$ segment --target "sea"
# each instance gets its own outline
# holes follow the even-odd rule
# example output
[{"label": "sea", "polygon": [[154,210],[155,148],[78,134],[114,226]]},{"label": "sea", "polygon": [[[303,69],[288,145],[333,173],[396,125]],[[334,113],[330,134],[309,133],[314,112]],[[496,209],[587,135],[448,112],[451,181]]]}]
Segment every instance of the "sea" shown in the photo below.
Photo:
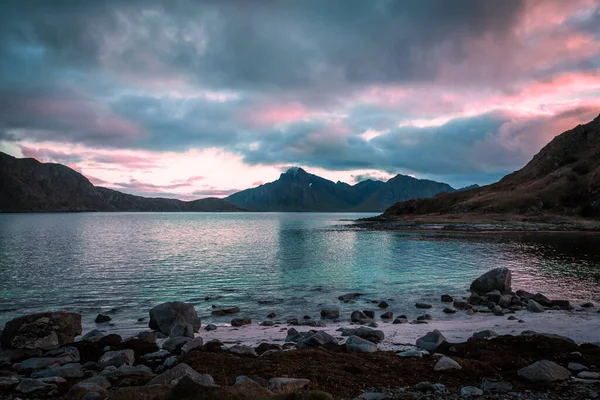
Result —
[{"label": "sea", "polygon": [[[338,308],[343,319],[348,319],[353,310],[379,310],[376,303],[385,299],[394,315],[403,314],[412,319],[424,312],[414,307],[416,301],[435,304],[429,312],[437,319],[454,318],[441,312],[440,295],[467,296],[471,280],[492,268],[509,267],[513,274],[513,288],[542,293],[553,299],[569,299],[576,305],[585,302],[600,302],[600,235],[592,233],[473,233],[372,231],[361,229],[354,221],[374,214],[355,213],[56,213],[0,214],[0,329],[14,317],[38,312],[63,310],[82,313],[85,332],[95,328],[125,334],[147,329],[149,309],[165,301],[183,301],[193,303],[204,324],[228,325],[232,317],[211,317],[213,309],[237,306],[241,309],[239,315],[260,323],[273,311],[280,320],[309,317],[318,320],[321,309]],[[364,294],[356,303],[342,303],[337,297],[351,291]],[[108,323],[94,324],[97,313],[106,313],[113,319]]]}]

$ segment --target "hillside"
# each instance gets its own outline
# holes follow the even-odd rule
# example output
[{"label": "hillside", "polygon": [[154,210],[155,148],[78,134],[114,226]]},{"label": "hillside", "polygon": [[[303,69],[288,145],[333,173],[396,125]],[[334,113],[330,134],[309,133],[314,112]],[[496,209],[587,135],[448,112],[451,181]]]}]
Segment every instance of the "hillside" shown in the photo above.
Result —
[{"label": "hillside", "polygon": [[282,174],[278,180],[250,189],[236,193],[226,198],[230,202],[244,208],[254,211],[371,211],[376,212],[381,211],[398,201],[431,196],[444,191],[451,192],[455,190],[447,184],[426,180],[421,180],[402,175],[398,175],[386,182],[368,180],[352,185],[341,182],[336,183],[309,173],[301,168],[294,167]]},{"label": "hillside", "polygon": [[559,216],[577,218],[600,218],[600,116],[587,124],[578,126],[557,136],[548,144],[523,168],[506,176],[497,183],[490,185],[465,191],[439,194],[430,199],[411,200],[397,203],[386,210],[382,217],[389,219],[426,217],[432,220],[449,218],[481,218],[487,214],[514,215],[540,219]]},{"label": "hillside", "polygon": [[146,198],[123,193],[110,189],[95,186],[86,178],[76,171],[61,164],[47,163],[41,163],[32,158],[19,159],[0,152],[0,212],[84,211],[243,211],[240,208],[222,199],[210,198],[186,202],[181,200],[161,198]]}]

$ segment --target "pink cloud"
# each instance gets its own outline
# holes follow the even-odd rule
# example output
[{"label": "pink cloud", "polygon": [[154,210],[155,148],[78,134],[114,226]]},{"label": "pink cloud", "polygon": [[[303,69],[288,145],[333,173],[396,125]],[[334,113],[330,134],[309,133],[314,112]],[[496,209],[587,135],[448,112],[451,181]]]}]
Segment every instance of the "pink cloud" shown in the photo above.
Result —
[{"label": "pink cloud", "polygon": [[252,183],[252,186],[259,186],[264,184],[264,182],[262,181],[256,181]]},{"label": "pink cloud", "polygon": [[307,109],[302,105],[298,103],[291,103],[287,104],[268,104],[257,106],[259,107],[244,110],[241,114],[241,119],[253,128],[265,128],[279,125],[283,125],[299,121],[307,117],[308,113]]}]

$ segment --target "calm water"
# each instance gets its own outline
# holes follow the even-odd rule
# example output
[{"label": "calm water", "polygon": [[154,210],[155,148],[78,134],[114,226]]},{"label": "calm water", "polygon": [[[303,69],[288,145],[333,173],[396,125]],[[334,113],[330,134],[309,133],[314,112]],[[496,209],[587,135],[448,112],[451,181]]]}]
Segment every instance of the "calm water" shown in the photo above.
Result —
[{"label": "calm water", "polygon": [[[436,301],[442,293],[464,295],[472,279],[493,267],[506,266],[514,271],[513,287],[544,292],[553,298],[600,301],[600,236],[589,234],[467,234],[459,235],[360,231],[344,228],[348,221],[368,214],[289,213],[83,213],[79,214],[0,214],[0,326],[15,316],[41,311],[63,309],[82,313],[87,330],[92,328],[97,312],[111,312],[115,326],[108,328],[122,331],[141,328],[145,323],[136,322],[153,306],[163,301],[180,300],[194,303],[204,322],[226,323],[230,318],[210,318],[211,306],[240,306],[243,314],[260,321],[272,310],[282,317],[317,316],[321,307],[333,305],[347,312],[374,307],[366,302],[345,305],[336,300],[338,295],[354,291],[367,293],[367,299],[391,299],[391,311],[414,317],[419,314],[413,305],[416,300]],[[444,318],[437,304],[433,312]]]}]

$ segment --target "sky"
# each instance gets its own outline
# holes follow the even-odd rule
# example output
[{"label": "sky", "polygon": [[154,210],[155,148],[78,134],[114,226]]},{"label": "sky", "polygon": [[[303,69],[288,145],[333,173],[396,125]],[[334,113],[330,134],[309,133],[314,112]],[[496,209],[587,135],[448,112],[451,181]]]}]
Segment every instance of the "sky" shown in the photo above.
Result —
[{"label": "sky", "polygon": [[522,166],[556,135],[600,115],[600,0],[368,0],[262,0],[78,0],[2,0],[0,10],[0,150],[15,156],[65,164],[85,175],[92,183],[135,194],[190,199],[215,196],[220,197],[274,180],[289,166],[299,166],[322,177],[351,184],[369,178],[385,180],[399,173],[448,183],[455,187],[491,183]]}]

